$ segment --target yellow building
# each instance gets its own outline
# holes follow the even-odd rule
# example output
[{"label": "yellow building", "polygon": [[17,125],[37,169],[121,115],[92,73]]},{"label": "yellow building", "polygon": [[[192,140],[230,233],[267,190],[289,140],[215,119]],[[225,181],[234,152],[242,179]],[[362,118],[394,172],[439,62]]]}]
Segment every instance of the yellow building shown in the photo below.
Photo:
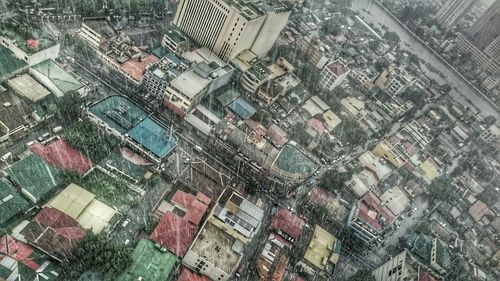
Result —
[{"label": "yellow building", "polygon": [[341,243],[336,237],[321,227],[316,225],[313,237],[306,251],[302,260],[298,264],[307,272],[311,274],[330,275],[333,271],[334,267],[337,263],[340,255]]},{"label": "yellow building", "polygon": [[392,144],[387,140],[384,140],[377,144],[377,145],[372,151],[373,154],[379,157],[383,158],[388,161],[393,165],[398,168],[402,166],[408,161],[408,157],[403,153],[395,146]]}]

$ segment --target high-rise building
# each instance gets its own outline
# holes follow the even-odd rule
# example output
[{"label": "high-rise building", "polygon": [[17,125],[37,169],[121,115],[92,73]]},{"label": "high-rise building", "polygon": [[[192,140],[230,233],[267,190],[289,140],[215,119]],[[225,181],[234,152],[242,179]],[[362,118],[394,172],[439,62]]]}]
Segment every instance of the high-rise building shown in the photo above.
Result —
[{"label": "high-rise building", "polygon": [[500,0],[496,0],[486,11],[471,28],[469,32],[472,40],[477,47],[483,50],[487,48],[491,44],[500,36]]},{"label": "high-rise building", "polygon": [[420,262],[405,249],[403,252],[396,256],[391,259],[379,267],[372,271],[372,275],[376,281],[386,281],[409,280],[421,281],[426,280],[440,280],[440,277],[436,274],[431,269],[424,265]]},{"label": "high-rise building", "polygon": [[342,61],[336,60],[326,65],[321,71],[320,74],[320,87],[327,90],[332,91],[341,84],[350,72],[350,70]]},{"label": "high-rise building", "polygon": [[197,43],[208,48],[223,60],[228,61],[244,50],[249,49],[260,57],[264,57],[271,48],[282,29],[286,26],[291,10],[288,2],[277,0],[260,1],[236,0],[181,0],[178,6],[174,22],[182,31]]},{"label": "high-rise building", "polygon": [[472,0],[448,0],[441,8],[437,13],[435,17],[438,23],[442,26],[446,28],[450,28],[467,9],[471,7],[474,1]]}]

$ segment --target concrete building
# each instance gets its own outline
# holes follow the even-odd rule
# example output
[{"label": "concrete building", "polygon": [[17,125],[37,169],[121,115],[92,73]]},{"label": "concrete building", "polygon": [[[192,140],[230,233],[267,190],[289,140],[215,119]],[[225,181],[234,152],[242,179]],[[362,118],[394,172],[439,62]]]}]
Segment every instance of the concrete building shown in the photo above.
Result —
[{"label": "concrete building", "polygon": [[496,138],[500,136],[500,129],[495,125],[491,125],[490,127],[481,133],[480,138],[487,143],[489,143],[496,139]]},{"label": "concrete building", "polygon": [[377,78],[374,83],[377,86],[383,90],[388,94],[392,96],[396,96],[406,89],[414,84],[417,80],[415,77],[402,68],[394,65],[391,65],[381,73]]},{"label": "concrete building", "polygon": [[447,270],[450,269],[451,263],[451,255],[446,246],[439,238],[434,238],[432,242],[430,261],[430,266],[437,272],[442,275],[446,274]]},{"label": "concrete building", "polygon": [[183,32],[197,43],[208,48],[226,62],[235,57],[244,50],[249,49],[260,57],[264,57],[271,48],[282,29],[286,26],[291,10],[287,2],[278,0],[258,2],[238,0],[234,1],[224,0],[180,0],[173,23],[180,28]]},{"label": "concrete building", "polygon": [[108,39],[117,35],[117,33],[113,27],[108,21],[103,19],[101,20],[93,20],[95,19],[89,20],[83,19],[81,27],[78,33],[80,37],[90,43],[93,48],[99,49],[102,44],[108,41]]},{"label": "concrete building", "polygon": [[406,250],[372,271],[372,275],[374,276],[376,281],[394,281],[403,280],[426,281],[436,281],[441,279],[431,271],[431,270],[421,263]]},{"label": "concrete building", "polygon": [[472,0],[447,0],[440,9],[435,16],[436,21],[445,28],[451,28],[460,16],[470,8],[474,1]]},{"label": "concrete building", "polygon": [[166,48],[173,53],[180,53],[181,49],[183,46],[187,46],[187,40],[178,30],[174,29],[173,29],[166,32],[162,38],[162,40],[161,45]]},{"label": "concrete building", "polygon": [[191,62],[194,66],[178,76],[171,81],[166,89],[164,97],[164,102],[166,106],[177,114],[183,117],[197,105],[206,95],[215,91],[229,82],[233,73],[234,69],[231,65],[225,63],[206,48],[201,48],[191,52],[184,53],[182,57]]},{"label": "concrete building", "polygon": [[330,47],[322,42],[319,38],[308,36],[303,36],[298,42],[300,47],[309,57],[310,62],[314,65],[319,69],[323,69],[329,60],[331,56]]},{"label": "concrete building", "polygon": [[326,65],[321,71],[319,83],[320,87],[326,90],[332,91],[341,84],[350,72],[350,70],[344,63],[339,60],[336,60]]},{"label": "concrete building", "polygon": [[[371,191],[369,191],[352,208],[347,225],[353,230],[356,236],[366,243],[372,242],[381,237],[384,232],[394,221],[396,217],[394,213],[386,206],[383,203],[377,195]],[[384,278],[379,280],[385,280]]]}]

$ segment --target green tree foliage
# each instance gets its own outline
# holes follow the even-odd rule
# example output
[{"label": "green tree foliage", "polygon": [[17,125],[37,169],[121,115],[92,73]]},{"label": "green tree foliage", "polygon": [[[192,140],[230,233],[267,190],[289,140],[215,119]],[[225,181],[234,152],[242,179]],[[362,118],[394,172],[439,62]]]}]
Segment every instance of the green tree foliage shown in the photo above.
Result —
[{"label": "green tree foliage", "polygon": [[420,109],[424,107],[425,105],[425,101],[426,95],[425,91],[421,89],[416,87],[412,87],[405,90],[401,95],[404,99],[412,101],[415,104],[416,108]]},{"label": "green tree foliage", "polygon": [[433,181],[429,187],[429,195],[431,200],[436,200],[445,201],[451,197],[454,193],[453,191],[453,187],[449,178],[443,176],[437,178]]},{"label": "green tree foliage", "polygon": [[65,140],[75,148],[81,151],[96,163],[102,161],[105,157],[109,155],[113,148],[117,145],[118,141],[113,137],[107,134],[103,131],[99,129],[88,121],[84,121],[82,122],[78,122],[65,130],[63,136]]},{"label": "green tree foliage", "polygon": [[350,118],[344,118],[342,122],[333,130],[333,135],[337,137],[342,143],[347,144],[354,146],[363,145],[365,144],[368,138],[367,134],[364,130],[360,128],[356,121]]},{"label": "green tree foliage", "polygon": [[387,40],[390,44],[396,45],[399,44],[400,40],[400,37],[395,32],[387,31],[386,33],[385,31],[383,38]]},{"label": "green tree foliage", "polygon": [[347,279],[349,281],[375,281],[375,278],[371,275],[371,271],[364,269],[360,270],[358,270],[354,275]]},{"label": "green tree foliage", "polygon": [[307,145],[310,138],[310,135],[305,131],[304,126],[304,125],[300,123],[295,123],[292,127],[289,132],[289,138],[305,146]]},{"label": "green tree foliage", "polygon": [[72,122],[77,120],[79,116],[80,112],[80,106],[81,102],[80,95],[76,92],[69,92],[62,97],[57,100],[58,116],[59,117],[67,122]]},{"label": "green tree foliage", "polygon": [[62,271],[60,280],[77,280],[84,272],[91,271],[99,273],[104,281],[114,280],[118,274],[124,271],[132,262],[131,254],[132,250],[129,248],[122,246],[117,246],[109,242],[104,234],[95,235],[89,232],[86,237],[76,247],[73,252],[73,256],[62,262]]},{"label": "green tree foliage", "polygon": [[325,23],[322,27],[321,31],[328,35],[336,36],[342,33],[342,30],[341,25],[342,25],[341,21],[337,18],[332,18],[325,22]]},{"label": "green tree foliage", "polygon": [[352,172],[339,172],[335,170],[328,170],[323,176],[320,181],[319,186],[324,189],[327,190],[334,191],[342,189],[344,187],[344,183],[349,180],[352,176]]}]

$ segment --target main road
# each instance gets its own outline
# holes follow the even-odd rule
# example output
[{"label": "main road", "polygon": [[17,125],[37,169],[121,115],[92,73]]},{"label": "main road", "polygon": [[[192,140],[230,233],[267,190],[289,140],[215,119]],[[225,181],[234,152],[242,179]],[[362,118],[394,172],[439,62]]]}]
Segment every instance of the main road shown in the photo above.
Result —
[{"label": "main road", "polygon": [[378,5],[372,0],[354,0],[352,6],[353,10],[359,12],[362,19],[380,28],[385,25],[391,31],[396,33],[400,37],[402,49],[413,53],[426,63],[431,65],[445,76],[443,77],[429,71],[425,72],[429,77],[443,84],[447,83],[453,88],[449,94],[453,99],[464,105],[471,107],[471,105],[478,110],[485,116],[492,115],[499,121],[499,112],[497,108],[483,97],[470,85],[456,73],[435,54],[430,51],[422,42],[417,39],[399,23],[386,11]]}]

